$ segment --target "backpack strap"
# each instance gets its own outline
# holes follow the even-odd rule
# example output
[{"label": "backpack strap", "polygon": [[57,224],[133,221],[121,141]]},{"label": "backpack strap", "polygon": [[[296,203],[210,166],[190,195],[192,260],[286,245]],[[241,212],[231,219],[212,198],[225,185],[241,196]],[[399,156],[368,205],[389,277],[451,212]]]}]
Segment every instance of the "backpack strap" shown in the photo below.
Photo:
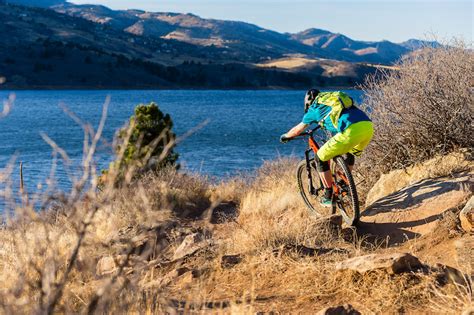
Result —
[{"label": "backpack strap", "polygon": [[343,101],[339,96],[338,99],[342,106],[342,108],[346,108],[346,107]]},{"label": "backpack strap", "polygon": [[324,126],[324,121],[330,116],[332,109],[331,110],[327,115],[318,122],[318,126],[319,125],[324,129],[325,129]]}]

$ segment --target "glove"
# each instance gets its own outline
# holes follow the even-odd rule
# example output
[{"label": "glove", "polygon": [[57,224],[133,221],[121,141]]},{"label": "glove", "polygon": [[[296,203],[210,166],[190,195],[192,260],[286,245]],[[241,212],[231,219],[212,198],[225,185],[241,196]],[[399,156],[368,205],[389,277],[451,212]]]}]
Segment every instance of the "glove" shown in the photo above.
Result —
[{"label": "glove", "polygon": [[280,142],[282,143],[286,143],[291,139],[287,137],[286,134],[286,133],[280,136]]}]

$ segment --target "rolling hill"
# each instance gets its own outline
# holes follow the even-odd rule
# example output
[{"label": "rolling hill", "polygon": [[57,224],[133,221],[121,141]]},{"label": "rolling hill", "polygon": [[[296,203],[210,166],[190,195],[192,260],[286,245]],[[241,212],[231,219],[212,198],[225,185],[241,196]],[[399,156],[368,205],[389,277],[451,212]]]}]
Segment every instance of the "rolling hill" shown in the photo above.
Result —
[{"label": "rolling hill", "polygon": [[0,37],[0,77],[6,78],[6,83],[0,88],[71,87],[94,87],[187,88],[191,87],[214,88],[305,88],[309,85],[328,86],[352,86],[361,82],[367,74],[376,72],[375,64],[389,65],[404,55],[420,47],[424,43],[414,39],[401,44],[387,42],[365,42],[353,40],[343,35],[317,29],[311,29],[295,34],[283,34],[243,22],[204,19],[192,14],[148,12],[137,10],[112,10],[104,6],[94,5],[76,5],[60,0],[0,0],[0,31],[10,35]]},{"label": "rolling hill", "polygon": [[56,11],[76,17],[80,17],[137,35],[158,38],[174,39],[183,42],[208,47],[217,47],[226,48],[228,53],[234,58],[242,60],[255,62],[282,57],[289,54],[304,54],[309,56],[354,62],[365,62],[385,64],[391,64],[412,50],[419,48],[423,41],[412,40],[402,44],[398,44],[387,41],[375,42],[357,41],[340,34],[318,29],[309,29],[296,34],[280,33],[262,28],[248,23],[210,19],[204,19],[192,14],[168,13],[158,13],[132,10],[114,11],[102,6],[90,5],[75,5],[68,3],[53,7]]}]

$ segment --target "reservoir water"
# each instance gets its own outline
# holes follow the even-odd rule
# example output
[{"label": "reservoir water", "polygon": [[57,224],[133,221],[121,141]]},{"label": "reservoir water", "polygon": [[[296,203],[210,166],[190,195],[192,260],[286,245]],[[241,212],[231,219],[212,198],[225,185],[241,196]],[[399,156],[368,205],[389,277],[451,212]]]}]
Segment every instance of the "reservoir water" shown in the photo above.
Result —
[{"label": "reservoir water", "polygon": [[[101,91],[0,91],[0,99],[5,100],[12,92],[17,96],[9,115],[0,119],[0,168],[4,168],[9,162],[14,161],[11,179],[14,188],[19,186],[19,161],[23,162],[25,185],[29,191],[34,190],[50,176],[52,163],[52,149],[43,139],[40,134],[44,133],[66,151],[74,165],[80,165],[83,154],[84,135],[81,127],[62,111],[60,104],[64,104],[82,120],[91,123],[96,129],[100,118],[104,101],[109,94],[111,99],[102,142],[95,157],[98,168],[105,168],[113,158],[111,147],[107,143],[111,142],[116,131],[125,124],[133,112],[135,105],[155,101],[162,111],[170,114],[173,120],[175,133],[179,136],[186,133],[207,120],[206,125],[186,138],[175,150],[181,155],[179,161],[184,170],[202,173],[217,180],[243,172],[251,171],[261,166],[264,161],[284,156],[303,156],[304,141],[294,141],[284,145],[279,143],[279,136],[302,120],[304,91],[201,91],[181,90],[165,91],[161,90],[149,91],[137,90]],[[54,175],[57,189],[66,190],[70,189],[70,181],[60,162]],[[362,96],[362,91],[351,90],[347,92],[359,102]]]}]

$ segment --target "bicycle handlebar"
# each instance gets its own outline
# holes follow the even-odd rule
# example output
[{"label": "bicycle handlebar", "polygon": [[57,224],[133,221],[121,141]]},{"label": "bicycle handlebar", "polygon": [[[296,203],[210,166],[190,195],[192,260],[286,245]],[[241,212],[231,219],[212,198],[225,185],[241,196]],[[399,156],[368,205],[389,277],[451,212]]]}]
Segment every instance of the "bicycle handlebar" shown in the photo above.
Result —
[{"label": "bicycle handlebar", "polygon": [[316,131],[322,127],[319,125],[318,124],[315,128],[308,130],[305,131],[299,135],[291,138],[286,139],[289,141],[295,140],[295,139],[304,137],[308,136],[312,136],[312,134]]}]

